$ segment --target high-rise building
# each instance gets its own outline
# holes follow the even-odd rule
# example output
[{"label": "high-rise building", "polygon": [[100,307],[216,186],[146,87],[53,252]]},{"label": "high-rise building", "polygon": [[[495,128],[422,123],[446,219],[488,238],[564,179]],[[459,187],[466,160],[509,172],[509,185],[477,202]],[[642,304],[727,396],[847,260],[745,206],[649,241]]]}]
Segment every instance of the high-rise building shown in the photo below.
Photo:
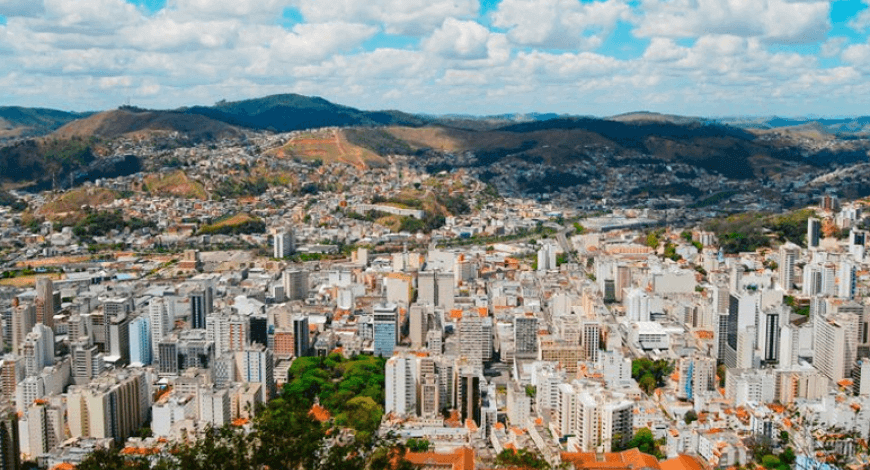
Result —
[{"label": "high-rise building", "polygon": [[131,364],[146,366],[152,364],[152,352],[150,320],[148,316],[140,316],[133,319],[128,325],[130,350],[129,355]]},{"label": "high-rise building", "polygon": [[273,235],[273,257],[281,259],[291,256],[295,251],[295,239],[293,229],[277,229]]},{"label": "high-rise building", "polygon": [[800,254],[800,248],[796,245],[790,242],[780,246],[779,282],[783,289],[788,292],[792,290],[795,282],[795,263]]},{"label": "high-rise building", "polygon": [[283,280],[285,296],[289,300],[303,300],[308,297],[309,279],[309,275],[307,271],[295,269],[284,271],[282,279]]},{"label": "high-rise building", "polygon": [[410,306],[409,313],[409,335],[411,342],[411,347],[415,349],[419,349],[423,347],[426,339],[429,328],[429,309],[430,308],[418,305]]},{"label": "high-rise building", "polygon": [[22,452],[33,458],[38,457],[57,448],[64,439],[64,410],[40,400],[32,403],[23,413],[21,424],[27,427],[27,442],[22,442]]},{"label": "high-rise building", "polygon": [[537,270],[540,272],[544,272],[557,269],[556,247],[549,243],[544,243],[538,251],[537,254]]},{"label": "high-rise building", "polygon": [[455,281],[453,272],[437,271],[423,271],[418,274],[418,296],[417,303],[421,305],[431,305],[448,309],[452,309],[454,305],[454,285]]},{"label": "high-rise building", "polygon": [[624,296],[624,300],[626,315],[626,319],[631,322],[650,321],[650,298],[648,294],[642,290],[636,288],[631,290]]},{"label": "high-rise building", "polygon": [[299,316],[293,319],[294,356],[299,357],[308,356],[310,348],[310,334],[308,318],[304,316]]},{"label": "high-rise building", "polygon": [[581,344],[586,362],[587,361],[597,362],[599,357],[601,330],[601,325],[596,321],[587,321],[582,322]]},{"label": "high-rise building", "polygon": [[854,297],[857,285],[856,266],[851,260],[844,260],[840,262],[838,280],[838,296],[845,299],[853,299]]},{"label": "high-rise building", "polygon": [[158,360],[160,353],[158,345],[163,339],[173,328],[173,319],[170,313],[166,300],[162,298],[155,298],[150,301],[149,308],[149,314],[151,333],[152,337],[151,342],[153,350],[152,355],[153,360]]},{"label": "high-rise building", "polygon": [[683,399],[690,400],[694,400],[694,397],[708,391],[715,391],[716,383],[716,359],[703,356],[696,355],[691,357],[686,357],[679,360],[679,385],[677,391],[677,397]]},{"label": "high-rise building", "polygon": [[250,383],[256,383],[261,385],[261,400],[265,402],[275,396],[276,391],[276,387],[274,375],[274,358],[271,350],[262,345],[253,345],[237,354],[239,365],[237,370],[242,381]]},{"label": "high-rise building", "polygon": [[129,354],[130,350],[130,339],[129,324],[133,319],[130,314],[122,313],[122,314],[110,317],[109,320],[108,338],[109,348],[107,360],[113,361],[117,367],[129,364],[130,360]]},{"label": "high-rise building", "polygon": [[807,221],[807,244],[808,248],[815,248],[819,247],[820,241],[821,226],[821,222],[818,218],[810,217]]},{"label": "high-rise building", "polygon": [[458,323],[459,353],[474,365],[482,365],[483,362],[490,361],[492,358],[493,343],[492,338],[492,317],[482,317],[477,311],[472,312],[465,312]]},{"label": "high-rise building", "polygon": [[54,328],[54,316],[56,309],[52,279],[48,277],[38,277],[36,283],[36,287],[37,295],[35,303],[36,311],[36,323],[42,323],[50,328]]},{"label": "high-rise building", "polygon": [[0,362],[0,394],[1,392],[0,401],[4,400],[12,400],[16,395],[17,384],[25,378],[25,371],[24,360],[19,356],[12,354],[5,354]]},{"label": "high-rise building", "polygon": [[112,374],[104,375],[83,386],[71,386],[68,392],[67,407],[69,431],[72,437],[113,438],[116,443],[121,443],[138,431],[147,418],[150,408],[150,396],[148,392],[148,386],[143,370],[121,369]]},{"label": "high-rise building", "polygon": [[249,316],[249,341],[252,343],[257,343],[268,347],[268,319],[265,315],[259,314]]},{"label": "high-rise building", "polygon": [[781,335],[780,324],[780,313],[777,311],[769,311],[762,313],[759,320],[757,344],[761,352],[761,360],[768,363],[779,362],[779,356]]},{"label": "high-rise building", "polygon": [[31,331],[26,337],[24,342],[21,347],[21,355],[24,359],[25,369],[26,376],[34,376],[39,374],[45,366],[51,366],[54,362],[54,335],[52,330],[43,324],[36,324]]},{"label": "high-rise building", "polygon": [[849,313],[834,313],[826,315],[815,315],[814,320],[813,349],[813,366],[830,379],[835,382],[849,377],[857,352],[859,316]]},{"label": "high-rise building", "polygon": [[514,340],[516,355],[535,355],[537,352],[537,343],[538,321],[535,316],[514,316]]},{"label": "high-rise building", "polygon": [[414,357],[407,355],[392,356],[387,360],[385,372],[385,413],[394,413],[400,416],[406,416],[415,414],[417,393],[416,386],[416,366]]},{"label": "high-rise building", "polygon": [[190,311],[191,323],[191,327],[195,329],[206,329],[206,320],[213,310],[213,289],[209,284],[200,289],[196,289],[189,294]]},{"label": "high-rise building", "polygon": [[819,294],[822,290],[822,271],[820,266],[813,264],[807,264],[803,270],[803,277],[802,294],[806,296],[813,296]]},{"label": "high-rise building", "polygon": [[374,355],[386,357],[392,356],[395,347],[398,343],[399,336],[398,315],[398,308],[396,304],[385,303],[374,306],[373,310],[374,344]]},{"label": "high-rise building", "polygon": [[417,385],[417,414],[425,419],[430,419],[437,418],[440,413],[440,400],[439,377],[436,366],[435,360],[429,357],[423,357],[418,359]]},{"label": "high-rise building", "polygon": [[18,351],[20,347],[23,343],[27,334],[31,331],[36,323],[36,309],[34,305],[29,303],[23,303],[13,308],[12,323],[12,351]]},{"label": "high-rise building", "polygon": [[480,426],[481,422],[481,393],[480,389],[481,385],[480,376],[472,372],[463,372],[458,378],[456,402],[460,412],[460,417],[463,423],[467,420],[472,420],[476,425]]},{"label": "high-rise building", "polygon": [[18,470],[22,468],[21,464],[19,432],[18,415],[16,411],[9,402],[4,402],[0,403],[0,469],[5,470]]},{"label": "high-rise building", "polygon": [[103,371],[104,367],[103,354],[98,350],[97,346],[81,342],[71,343],[71,358],[72,360],[71,369],[72,382],[75,384],[86,384]]}]

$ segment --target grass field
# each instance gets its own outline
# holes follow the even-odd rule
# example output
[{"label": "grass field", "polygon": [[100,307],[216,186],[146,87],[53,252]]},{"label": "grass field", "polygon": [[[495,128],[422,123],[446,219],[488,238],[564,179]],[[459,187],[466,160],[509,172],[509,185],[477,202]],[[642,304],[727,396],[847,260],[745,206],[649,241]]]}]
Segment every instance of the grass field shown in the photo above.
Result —
[{"label": "grass field", "polygon": [[118,196],[116,192],[108,189],[90,187],[92,188],[80,188],[69,191],[42,206],[38,211],[37,215],[53,220],[76,218],[81,215],[81,210],[82,206],[87,205],[94,207],[113,202]]},{"label": "grass field", "polygon": [[205,200],[208,196],[202,184],[189,178],[182,170],[179,170],[168,174],[156,174],[147,176],[144,181],[146,189],[151,193],[168,196],[176,196],[184,198],[198,199]]},{"label": "grass field", "polygon": [[346,163],[361,169],[372,167],[381,167],[386,165],[386,161],[380,156],[373,152],[348,142],[343,132],[339,130],[325,130],[314,133],[307,133],[293,139],[283,146],[267,152],[280,158],[299,158],[307,160],[319,160],[325,163]]},{"label": "grass field", "polygon": [[6,286],[10,286],[18,288],[22,288],[35,287],[36,279],[40,277],[50,277],[54,280],[58,280],[62,278],[62,274],[53,273],[48,274],[44,274],[24,276],[8,279],[4,279],[0,280],[0,285]]}]

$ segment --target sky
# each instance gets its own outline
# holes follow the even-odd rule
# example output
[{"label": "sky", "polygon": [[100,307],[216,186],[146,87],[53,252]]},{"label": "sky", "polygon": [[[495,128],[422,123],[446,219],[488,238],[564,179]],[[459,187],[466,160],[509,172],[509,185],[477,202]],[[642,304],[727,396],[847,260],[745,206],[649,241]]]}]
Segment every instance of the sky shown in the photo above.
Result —
[{"label": "sky", "polygon": [[604,116],[639,110],[698,116],[845,116],[870,114],[870,0],[202,0],[0,0],[0,104],[83,111],[115,108],[124,104],[163,109],[259,97],[279,93],[300,93],[363,109],[391,109],[430,114],[485,114],[547,112]]}]

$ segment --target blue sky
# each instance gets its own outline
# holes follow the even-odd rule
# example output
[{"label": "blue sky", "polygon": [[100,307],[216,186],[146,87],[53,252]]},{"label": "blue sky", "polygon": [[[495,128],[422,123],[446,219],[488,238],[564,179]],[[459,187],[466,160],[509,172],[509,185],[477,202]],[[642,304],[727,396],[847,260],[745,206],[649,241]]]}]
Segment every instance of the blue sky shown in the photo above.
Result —
[{"label": "blue sky", "polygon": [[702,116],[749,115],[813,115],[832,116],[870,114],[870,12],[867,0],[371,0],[129,0],[0,0],[0,104],[83,110],[114,108],[127,101],[142,107],[166,108],[292,92],[316,96],[365,109],[399,109],[412,112],[477,114],[537,112],[608,115],[639,110]]}]

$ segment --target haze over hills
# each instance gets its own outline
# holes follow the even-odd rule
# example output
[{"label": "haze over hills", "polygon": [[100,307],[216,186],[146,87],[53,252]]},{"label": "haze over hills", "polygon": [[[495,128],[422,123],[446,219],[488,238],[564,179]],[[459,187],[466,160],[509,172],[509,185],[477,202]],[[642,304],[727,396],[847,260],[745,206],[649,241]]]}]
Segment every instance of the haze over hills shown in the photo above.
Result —
[{"label": "haze over hills", "polygon": [[[867,161],[869,145],[858,132],[870,124],[870,118],[812,120],[772,118],[734,118],[713,120],[697,117],[638,112],[603,118],[559,116],[552,114],[510,114],[494,116],[419,116],[396,111],[365,111],[332,103],[322,98],[285,94],[248,100],[166,110],[149,110],[127,107],[99,113],[74,114],[42,109],[2,108],[4,122],[14,122],[20,136],[39,135],[28,139],[12,138],[13,142],[0,148],[0,183],[31,183],[44,188],[50,178],[74,172],[85,173],[100,165],[102,155],[117,154],[118,140],[162,139],[160,147],[169,148],[230,139],[244,139],[248,132],[278,133],[327,127],[343,127],[331,142],[305,143],[308,147],[266,153],[271,156],[287,155],[341,162],[382,162],[381,157],[392,154],[414,155],[432,170],[471,168],[483,178],[532,192],[545,192],[580,185],[604,176],[610,168],[649,167],[650,171],[678,164],[690,182],[694,171],[736,180],[783,179]],[[515,179],[499,180],[498,174],[512,166],[526,170]],[[371,157],[348,157],[350,145],[371,151]],[[677,185],[695,195],[701,189]],[[138,171],[141,165],[124,165],[124,169]],[[327,144],[336,148],[320,149]]]}]

